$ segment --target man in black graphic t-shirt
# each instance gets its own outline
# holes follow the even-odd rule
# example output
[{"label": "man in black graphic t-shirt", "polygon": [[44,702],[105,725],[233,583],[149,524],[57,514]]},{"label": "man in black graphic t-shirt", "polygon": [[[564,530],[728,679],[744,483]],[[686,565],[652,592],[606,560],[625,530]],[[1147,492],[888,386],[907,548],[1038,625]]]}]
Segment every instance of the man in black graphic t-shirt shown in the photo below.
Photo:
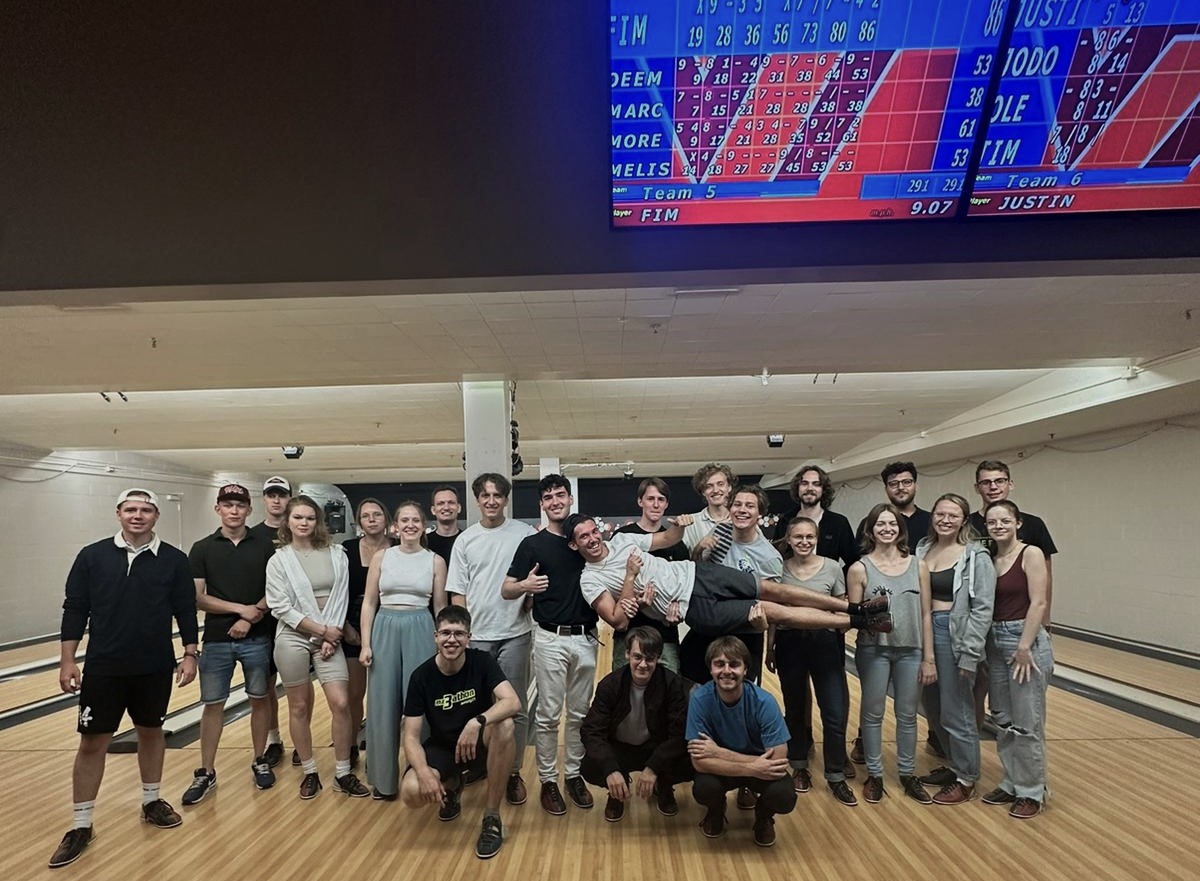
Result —
[{"label": "man in black graphic t-shirt", "polygon": [[[439,820],[452,821],[462,812],[460,800],[464,772],[486,773],[487,785],[481,833],[477,842],[476,855],[485,859],[497,854],[503,841],[499,809],[512,764],[515,748],[513,718],[520,709],[520,700],[495,660],[486,652],[468,648],[471,618],[465,607],[450,605],[438,614],[435,626],[436,655],[416,668],[410,678],[404,709],[403,744],[409,768],[401,782],[401,799],[410,807],[439,803]],[[428,724],[430,737],[421,743],[422,723]]]}]

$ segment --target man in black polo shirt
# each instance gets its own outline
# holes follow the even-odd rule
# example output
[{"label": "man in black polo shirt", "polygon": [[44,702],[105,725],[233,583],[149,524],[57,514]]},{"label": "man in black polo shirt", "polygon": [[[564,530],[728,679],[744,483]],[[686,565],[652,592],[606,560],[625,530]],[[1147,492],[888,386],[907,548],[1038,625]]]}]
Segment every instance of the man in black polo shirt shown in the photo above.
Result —
[{"label": "man in black polo shirt", "polygon": [[595,633],[597,615],[584,599],[579,585],[584,559],[572,550],[562,530],[574,504],[569,483],[562,475],[552,474],[542,478],[537,487],[542,511],[548,523],[541,531],[520,541],[501,591],[505,599],[531,598],[535,623],[533,657],[534,674],[538,693],[535,720],[535,751],[541,788],[540,801],[544,810],[555,815],[565,814],[566,806],[558,786],[558,730],[565,703],[567,717],[565,735],[565,783],[572,802],[579,808],[588,809],[595,804],[581,773],[583,755],[580,728],[592,697],[598,643]]},{"label": "man in black polo shirt", "polygon": [[258,790],[271,788],[276,778],[265,755],[269,716],[267,696],[271,683],[270,658],[275,620],[267,613],[265,597],[265,570],[275,546],[260,533],[247,528],[246,521],[252,509],[249,491],[239,484],[229,484],[219,488],[215,510],[222,524],[215,532],[194,543],[188,556],[195,584],[197,607],[205,612],[204,643],[200,661],[200,686],[203,709],[200,731],[202,765],[194,771],[194,779],[181,798],[185,807],[200,802],[217,784],[215,761],[224,722],[224,710],[236,664],[241,663],[245,690],[251,706],[251,736],[255,757],[250,767]]},{"label": "man in black polo shirt", "polygon": [[[63,692],[79,694],[78,730],[80,742],[73,769],[73,824],[48,863],[53,869],[75,861],[93,839],[92,814],[104,771],[107,747],[127,710],[136,730],[144,821],[161,829],[180,825],[183,819],[159,795],[165,745],[162,724],[167,711],[173,680],[180,686],[190,683],[196,675],[197,627],[194,590],[185,555],[153,533],[160,513],[157,496],[147,489],[135,488],[122,491],[117,500],[118,533],[81,549],[67,577],[61,629],[59,683]],[[86,676],[82,676],[74,658],[86,628],[90,631],[85,663]],[[174,655],[172,618],[179,629],[185,655],[177,666]]]},{"label": "man in black polo shirt", "polygon": [[[637,503],[642,512],[641,518],[616,529],[616,533],[648,535],[668,529],[662,521],[669,504],[670,489],[667,483],[659,477],[649,477],[640,482],[637,492]],[[626,633],[634,628],[648,626],[662,634],[663,642],[660,661],[665,667],[678,674],[680,667],[678,626],[654,620],[640,610],[630,622],[628,630],[614,633],[612,652],[612,670],[615,671],[629,663],[625,643]],[[653,555],[672,561],[684,561],[690,559],[688,546],[682,541],[668,547],[651,551]]]}]

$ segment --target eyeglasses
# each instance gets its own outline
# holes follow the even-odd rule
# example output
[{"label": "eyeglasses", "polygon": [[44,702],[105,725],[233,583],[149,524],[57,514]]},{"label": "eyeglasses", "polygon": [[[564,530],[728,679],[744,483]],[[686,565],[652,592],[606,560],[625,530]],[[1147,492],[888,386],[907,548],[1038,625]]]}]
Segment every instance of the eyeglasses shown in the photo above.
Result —
[{"label": "eyeglasses", "polygon": [[887,481],[886,485],[888,489],[906,488],[910,488],[915,485],[916,479],[908,478],[906,479],[895,479]]},{"label": "eyeglasses", "polygon": [[650,656],[635,652],[630,652],[628,655],[629,664],[633,665],[644,664],[649,665],[653,665],[657,664],[659,660],[659,656]]},{"label": "eyeglasses", "polygon": [[987,488],[994,487],[998,488],[1008,484],[1010,481],[1010,477],[999,477],[1001,478],[987,479],[981,479],[977,481],[976,486],[982,489]]},{"label": "eyeglasses", "polygon": [[985,524],[987,528],[999,527],[1000,528],[1012,526],[1016,521],[1009,518],[1003,519],[988,519]]},{"label": "eyeglasses", "polygon": [[469,635],[467,631],[463,630],[439,630],[435,632],[437,636],[443,639],[455,639],[460,641],[466,639]]}]

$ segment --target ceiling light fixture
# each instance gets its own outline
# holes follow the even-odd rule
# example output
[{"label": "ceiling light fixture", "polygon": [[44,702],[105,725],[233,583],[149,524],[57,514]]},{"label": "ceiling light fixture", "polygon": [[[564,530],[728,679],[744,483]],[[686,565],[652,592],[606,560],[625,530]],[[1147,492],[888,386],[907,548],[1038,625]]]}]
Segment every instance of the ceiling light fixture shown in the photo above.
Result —
[{"label": "ceiling light fixture", "polygon": [[761,383],[764,387],[769,386],[770,374],[767,366],[764,366],[760,377]]},{"label": "ceiling light fixture", "polygon": [[673,296],[693,296],[700,297],[731,296],[739,294],[742,288],[735,286],[728,287],[706,287],[684,288],[675,288],[673,291]]}]

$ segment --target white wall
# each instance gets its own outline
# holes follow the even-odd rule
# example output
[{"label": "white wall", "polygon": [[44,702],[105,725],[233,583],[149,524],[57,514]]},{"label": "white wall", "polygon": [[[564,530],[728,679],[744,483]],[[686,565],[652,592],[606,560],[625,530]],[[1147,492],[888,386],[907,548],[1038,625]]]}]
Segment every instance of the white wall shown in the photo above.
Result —
[{"label": "white wall", "polygon": [[[0,536],[0,643],[59,632],[65,580],[77,552],[83,546],[116,532],[115,501],[120,491],[131,486],[143,486],[158,493],[163,509],[156,529],[162,539],[187,551],[192,542],[218,526],[213,509],[216,488],[225,478],[189,471],[164,461],[128,453],[100,452],[48,453],[0,445],[0,509],[6,517]],[[246,478],[253,494],[262,485]],[[177,501],[167,501],[167,493],[183,497]]]},{"label": "white wall", "polygon": [[[976,510],[980,501],[972,486],[976,460],[996,457],[1009,464],[1014,481],[1012,500],[1045,519],[1060,553],[1054,557],[1054,622],[1192,652],[1200,652],[1200,520],[1194,515],[1200,498],[1200,415],[1124,429],[1107,435],[1056,442],[1052,448],[979,452],[971,463],[916,463],[920,471],[918,504],[927,509],[942,492],[953,491],[965,495]],[[877,478],[839,486],[833,508],[850,517],[853,527],[885,493]]]}]

